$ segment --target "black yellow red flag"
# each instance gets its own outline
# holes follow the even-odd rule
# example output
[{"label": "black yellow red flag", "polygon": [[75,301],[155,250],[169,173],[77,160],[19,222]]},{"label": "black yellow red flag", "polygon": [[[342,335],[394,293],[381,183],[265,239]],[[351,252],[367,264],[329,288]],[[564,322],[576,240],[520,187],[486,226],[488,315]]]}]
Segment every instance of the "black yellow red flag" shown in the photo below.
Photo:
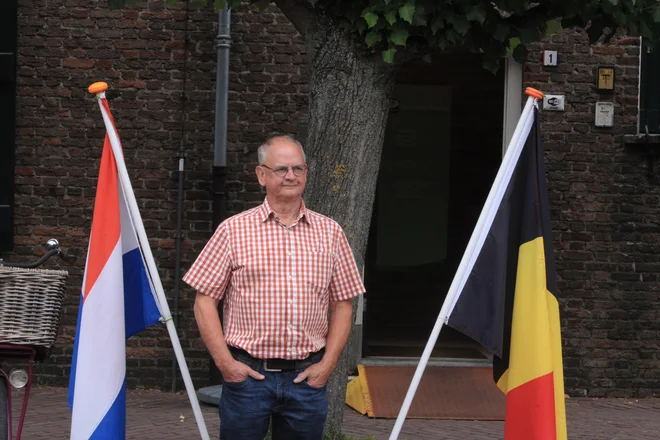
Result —
[{"label": "black yellow red flag", "polygon": [[529,117],[533,119],[525,145],[506,185],[485,238],[474,254],[473,263],[447,320],[447,324],[473,338],[494,354],[494,378],[498,386],[506,395],[505,440],[565,440],[567,436],[566,428],[560,322],[548,195],[543,157],[538,109],[534,108]]}]

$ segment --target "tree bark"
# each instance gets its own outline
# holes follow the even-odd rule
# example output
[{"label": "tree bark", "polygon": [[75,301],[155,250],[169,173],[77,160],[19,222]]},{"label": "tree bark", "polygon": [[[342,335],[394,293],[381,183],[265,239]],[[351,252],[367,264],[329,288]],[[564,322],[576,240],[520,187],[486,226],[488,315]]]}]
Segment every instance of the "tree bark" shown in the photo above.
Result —
[{"label": "tree bark", "polygon": [[[309,104],[310,116],[307,139],[305,145],[310,171],[304,199],[310,208],[332,218],[342,226],[353,251],[359,270],[363,268],[391,93],[394,82],[393,68],[383,62],[380,55],[365,55],[356,41],[327,17],[317,18],[313,27],[309,27],[305,36],[310,56],[311,72]],[[351,338],[328,384],[330,402],[326,433],[331,438],[338,438],[342,422],[350,357],[352,353]]]}]

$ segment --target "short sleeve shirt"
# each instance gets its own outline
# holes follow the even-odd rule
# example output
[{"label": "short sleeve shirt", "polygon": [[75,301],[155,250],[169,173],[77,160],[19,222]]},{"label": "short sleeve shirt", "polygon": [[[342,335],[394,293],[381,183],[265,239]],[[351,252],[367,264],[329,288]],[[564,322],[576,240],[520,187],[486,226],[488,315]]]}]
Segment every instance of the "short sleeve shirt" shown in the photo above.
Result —
[{"label": "short sleeve shirt", "polygon": [[266,200],[260,206],[229,218],[221,224],[184,277],[184,281],[201,293],[217,299],[224,299],[224,333],[227,344],[248,351],[253,357],[264,358],[300,359],[324,347],[328,331],[328,302],[347,300],[364,293],[365,289],[343,229],[332,219],[307,209],[303,203],[297,221],[288,227],[282,224]]}]

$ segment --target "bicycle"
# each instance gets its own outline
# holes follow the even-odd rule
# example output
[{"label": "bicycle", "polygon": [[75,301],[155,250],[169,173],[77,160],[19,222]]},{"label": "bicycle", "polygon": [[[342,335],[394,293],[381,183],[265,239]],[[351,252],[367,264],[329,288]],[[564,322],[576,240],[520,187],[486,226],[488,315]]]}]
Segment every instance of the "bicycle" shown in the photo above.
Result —
[{"label": "bicycle", "polygon": [[[10,263],[0,259],[0,440],[12,440],[12,422],[11,387],[18,389],[25,388],[21,412],[15,440],[20,440],[32,383],[33,364],[43,360],[49,356],[57,336],[68,271],[59,270],[35,269],[55,255],[69,264],[76,262],[76,257],[61,251],[58,240],[52,239],[46,243],[47,252],[34,263]],[[14,368],[8,373],[2,368],[5,361],[27,363],[27,371],[23,368]]]}]

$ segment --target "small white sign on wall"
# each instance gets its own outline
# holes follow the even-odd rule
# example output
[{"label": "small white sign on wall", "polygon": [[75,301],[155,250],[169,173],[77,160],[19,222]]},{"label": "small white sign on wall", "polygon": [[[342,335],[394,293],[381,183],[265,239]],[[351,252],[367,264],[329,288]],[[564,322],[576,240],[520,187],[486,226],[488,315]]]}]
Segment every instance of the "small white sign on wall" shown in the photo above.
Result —
[{"label": "small white sign on wall", "polygon": [[614,102],[597,102],[595,108],[595,125],[598,127],[613,127],[614,123]]},{"label": "small white sign on wall", "polygon": [[544,51],[543,52],[543,65],[546,66],[557,66],[557,58],[558,54],[557,51],[552,51],[546,50]]},{"label": "small white sign on wall", "polygon": [[564,111],[564,95],[545,95],[543,99],[543,109],[551,111]]}]

